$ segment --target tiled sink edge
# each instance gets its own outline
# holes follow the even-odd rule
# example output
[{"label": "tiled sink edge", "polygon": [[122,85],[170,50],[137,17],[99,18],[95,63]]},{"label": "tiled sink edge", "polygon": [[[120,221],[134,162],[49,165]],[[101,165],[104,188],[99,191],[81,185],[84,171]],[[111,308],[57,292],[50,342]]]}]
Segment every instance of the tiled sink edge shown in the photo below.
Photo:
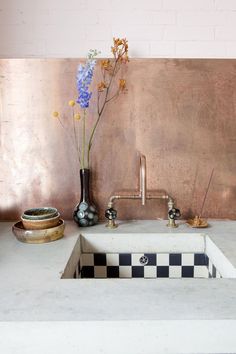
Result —
[{"label": "tiled sink edge", "polygon": [[75,269],[79,268],[77,266],[82,252],[81,243],[81,236],[80,234],[75,243],[75,245],[70,256],[63,272],[61,276],[61,279],[72,279],[75,271]]},{"label": "tiled sink edge", "polygon": [[227,258],[222,252],[215,244],[210,238],[208,235],[205,235],[205,252],[208,256],[211,261],[219,271],[223,278],[236,278],[236,270],[229,260]]}]

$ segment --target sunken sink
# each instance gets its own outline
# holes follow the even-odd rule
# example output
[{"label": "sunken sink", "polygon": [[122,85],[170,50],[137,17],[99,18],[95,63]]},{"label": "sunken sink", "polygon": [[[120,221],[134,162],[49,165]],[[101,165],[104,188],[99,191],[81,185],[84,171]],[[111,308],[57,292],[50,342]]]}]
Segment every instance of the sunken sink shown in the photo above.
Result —
[{"label": "sunken sink", "polygon": [[163,233],[159,234],[152,233],[144,234],[112,234],[92,234],[80,235],[70,258],[65,268],[62,278],[73,278],[82,281],[85,279],[129,279],[133,278],[146,279],[177,278],[204,278],[208,279],[215,278],[236,278],[236,270],[220,250],[206,234],[167,234]]}]

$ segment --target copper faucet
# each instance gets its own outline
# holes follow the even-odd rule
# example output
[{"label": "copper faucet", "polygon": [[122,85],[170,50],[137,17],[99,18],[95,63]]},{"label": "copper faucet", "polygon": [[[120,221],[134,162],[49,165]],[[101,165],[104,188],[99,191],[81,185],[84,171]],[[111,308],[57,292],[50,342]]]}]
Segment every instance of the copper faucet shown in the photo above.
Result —
[{"label": "copper faucet", "polygon": [[146,204],[146,200],[155,199],[163,199],[168,200],[168,222],[167,226],[173,228],[179,226],[175,223],[175,219],[180,216],[180,211],[174,207],[174,200],[167,194],[152,194],[147,191],[146,182],[146,157],[142,154],[140,154],[140,173],[139,188],[139,192],[134,192],[133,194],[125,195],[114,195],[110,197],[108,204],[108,208],[105,213],[105,217],[109,220],[106,226],[112,229],[117,228],[118,226],[115,221],[117,215],[117,211],[113,208],[115,200],[122,199],[141,199],[141,203],[143,206]]}]

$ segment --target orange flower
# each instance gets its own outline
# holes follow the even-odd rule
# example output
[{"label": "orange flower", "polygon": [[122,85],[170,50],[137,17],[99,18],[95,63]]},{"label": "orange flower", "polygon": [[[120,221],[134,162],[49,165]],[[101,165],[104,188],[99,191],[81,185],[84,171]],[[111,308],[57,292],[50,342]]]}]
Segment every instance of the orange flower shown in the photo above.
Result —
[{"label": "orange flower", "polygon": [[127,38],[123,39],[123,44],[126,51],[128,50],[128,41],[125,39]]},{"label": "orange flower", "polygon": [[124,79],[120,79],[119,82],[119,87],[121,91],[124,91],[126,88],[126,80]]},{"label": "orange flower", "polygon": [[102,60],[101,63],[101,67],[105,69],[109,69],[109,68],[111,64],[109,59],[105,60]]},{"label": "orange flower", "polygon": [[113,38],[114,44],[114,45],[118,46],[123,44],[123,40],[118,38],[117,39]]},{"label": "orange flower", "polygon": [[111,47],[111,51],[114,56],[118,61],[126,63],[128,60],[128,42],[126,39],[126,38],[121,39],[119,38],[113,38],[113,43],[115,44]]},{"label": "orange flower", "polygon": [[111,47],[111,51],[115,58],[117,50],[115,47]]},{"label": "orange flower", "polygon": [[98,91],[100,92],[104,91],[105,88],[107,88],[106,83],[105,85],[105,81],[104,83],[103,81],[99,83],[98,86]]}]

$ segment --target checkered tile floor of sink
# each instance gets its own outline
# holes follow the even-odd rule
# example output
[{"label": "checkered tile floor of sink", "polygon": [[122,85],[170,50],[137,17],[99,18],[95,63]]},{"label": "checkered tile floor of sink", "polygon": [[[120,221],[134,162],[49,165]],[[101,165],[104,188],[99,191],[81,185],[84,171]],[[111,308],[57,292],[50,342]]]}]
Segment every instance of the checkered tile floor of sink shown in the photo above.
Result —
[{"label": "checkered tile floor of sink", "polygon": [[77,268],[74,274],[74,278],[221,278],[222,276],[205,253],[158,253],[137,253],[133,254],[129,253],[82,253],[80,257]]}]

